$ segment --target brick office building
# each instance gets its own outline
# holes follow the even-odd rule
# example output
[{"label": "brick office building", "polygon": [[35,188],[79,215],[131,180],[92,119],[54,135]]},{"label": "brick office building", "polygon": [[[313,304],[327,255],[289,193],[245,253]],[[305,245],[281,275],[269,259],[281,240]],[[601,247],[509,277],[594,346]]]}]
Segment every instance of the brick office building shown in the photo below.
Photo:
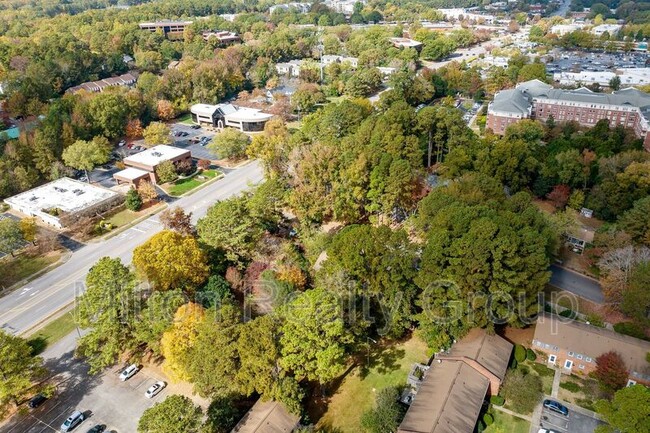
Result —
[{"label": "brick office building", "polygon": [[547,363],[552,366],[559,367],[563,373],[588,374],[596,369],[596,358],[610,351],[618,352],[622,357],[629,372],[628,385],[639,383],[650,386],[650,364],[646,359],[646,354],[650,352],[650,342],[617,333],[610,330],[549,314],[542,314],[538,319],[536,324],[532,349],[543,352],[547,355]]},{"label": "brick office building", "polygon": [[595,93],[585,88],[574,90],[555,89],[537,79],[518,84],[516,88],[498,92],[488,107],[487,127],[497,134],[503,135],[508,126],[522,119],[530,118],[545,122],[551,117],[557,122],[575,121],[583,126],[592,127],[601,119],[608,119],[612,127],[619,125],[632,129],[638,137],[643,139],[645,148],[650,151],[650,95],[635,88],[628,88],[611,93]]}]

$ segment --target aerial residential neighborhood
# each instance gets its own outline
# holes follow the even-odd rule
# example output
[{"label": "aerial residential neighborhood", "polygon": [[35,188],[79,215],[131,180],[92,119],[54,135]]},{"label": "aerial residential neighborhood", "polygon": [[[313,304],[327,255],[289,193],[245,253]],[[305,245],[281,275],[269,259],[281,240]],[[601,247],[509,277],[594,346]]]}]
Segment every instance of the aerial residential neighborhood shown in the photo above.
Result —
[{"label": "aerial residential neighborhood", "polygon": [[333,0],[301,2],[194,0],[67,1],[17,0],[0,9],[0,433],[650,433],[650,6],[646,1],[614,0],[416,0]]}]

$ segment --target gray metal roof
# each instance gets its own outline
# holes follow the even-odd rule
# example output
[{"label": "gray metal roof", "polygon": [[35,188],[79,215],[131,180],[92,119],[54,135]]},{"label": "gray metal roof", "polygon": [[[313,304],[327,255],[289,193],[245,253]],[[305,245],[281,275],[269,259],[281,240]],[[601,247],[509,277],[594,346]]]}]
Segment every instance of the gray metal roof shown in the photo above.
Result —
[{"label": "gray metal roof", "polygon": [[489,105],[491,110],[516,114],[520,114],[524,115],[528,113],[532,103],[527,98],[520,89],[509,89],[498,92],[495,96],[493,102]]}]

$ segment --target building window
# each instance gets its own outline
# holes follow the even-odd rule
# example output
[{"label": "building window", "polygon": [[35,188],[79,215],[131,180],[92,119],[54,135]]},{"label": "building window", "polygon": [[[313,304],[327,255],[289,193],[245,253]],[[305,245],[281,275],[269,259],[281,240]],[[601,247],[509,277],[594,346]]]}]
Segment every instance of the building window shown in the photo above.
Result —
[{"label": "building window", "polygon": [[573,353],[575,352],[569,351],[568,354],[569,357],[574,357],[575,354]]},{"label": "building window", "polygon": [[539,341],[536,341],[536,345],[539,347],[542,347],[543,345],[543,343]]},{"label": "building window", "polygon": [[631,379],[629,379],[626,386],[632,386],[636,384],[637,382]]},{"label": "building window", "polygon": [[569,360],[566,360],[564,364],[564,368],[567,369],[571,369],[573,365],[573,361]]},{"label": "building window", "polygon": [[586,357],[585,360],[587,363],[591,363],[592,362],[592,358],[588,357]]},{"label": "building window", "polygon": [[549,358],[548,362],[552,364],[555,364],[557,357],[556,359],[556,355],[550,355]]},{"label": "building window", "polygon": [[576,354],[576,358],[580,360],[584,359],[583,358],[583,355],[582,354],[578,354],[577,356]]},{"label": "building window", "polygon": [[586,367],[582,364],[580,364],[579,367],[579,369],[583,369]]}]

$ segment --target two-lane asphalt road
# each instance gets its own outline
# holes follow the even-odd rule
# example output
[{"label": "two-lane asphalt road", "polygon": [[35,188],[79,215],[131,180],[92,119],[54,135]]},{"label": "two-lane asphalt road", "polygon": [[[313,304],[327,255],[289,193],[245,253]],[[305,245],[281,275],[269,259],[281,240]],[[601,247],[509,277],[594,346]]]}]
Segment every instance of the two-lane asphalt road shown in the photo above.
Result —
[{"label": "two-lane asphalt road", "polygon": [[550,269],[552,273],[550,283],[553,286],[566,291],[571,292],[587,300],[600,304],[604,303],[605,299],[600,285],[598,281],[594,279],[568,269],[552,264]]},{"label": "two-lane asphalt road", "polygon": [[[0,328],[15,334],[24,334],[44,320],[72,303],[75,297],[83,288],[83,282],[88,269],[100,258],[105,256],[118,257],[125,263],[130,263],[134,248],[162,229],[158,217],[154,215],[116,236],[101,242],[91,243],[74,252],[67,262],[0,299]],[[209,207],[216,202],[241,193],[252,185],[261,182],[264,176],[260,164],[255,161],[228,173],[223,178],[188,196],[175,201],[172,205],[181,207],[187,212],[192,212],[194,221],[205,215]]]}]

